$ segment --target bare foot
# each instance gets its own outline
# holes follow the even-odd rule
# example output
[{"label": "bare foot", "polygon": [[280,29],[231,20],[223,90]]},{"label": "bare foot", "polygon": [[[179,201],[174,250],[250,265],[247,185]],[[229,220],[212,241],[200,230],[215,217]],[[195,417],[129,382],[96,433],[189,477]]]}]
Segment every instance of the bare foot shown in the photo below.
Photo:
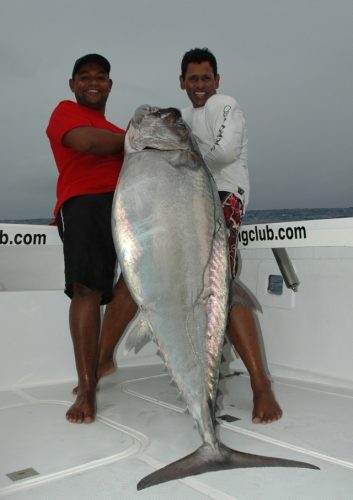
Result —
[{"label": "bare foot", "polygon": [[96,403],[96,399],[95,390],[87,391],[77,396],[75,403],[70,407],[66,414],[67,420],[72,423],[92,423],[95,419],[97,408]]},{"label": "bare foot", "polygon": [[[104,362],[100,362],[98,367],[97,370],[97,383],[102,377],[107,376],[115,372],[117,369],[113,358],[112,358],[108,361]],[[78,391],[78,386],[77,386],[73,388],[72,393],[72,394],[76,395]]]},{"label": "bare foot", "polygon": [[260,391],[254,392],[253,400],[254,404],[252,418],[252,422],[256,424],[262,423],[263,424],[271,423],[278,420],[282,417],[282,410],[277,402],[273,393],[271,387],[265,389]]}]

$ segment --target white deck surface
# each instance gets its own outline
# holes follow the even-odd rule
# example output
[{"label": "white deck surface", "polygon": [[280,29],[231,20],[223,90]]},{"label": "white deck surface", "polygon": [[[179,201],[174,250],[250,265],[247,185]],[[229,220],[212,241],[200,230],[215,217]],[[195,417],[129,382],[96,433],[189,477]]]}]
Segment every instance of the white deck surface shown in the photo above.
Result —
[{"label": "white deck surface", "polygon": [[[242,253],[241,279],[262,305],[263,313],[257,315],[269,369],[274,378],[274,390],[284,412],[283,419],[271,425],[256,425],[251,423],[252,395],[247,375],[229,376],[222,381],[223,396],[221,413],[240,420],[221,420],[220,435],[224,444],[241,451],[309,462],[319,466],[320,470],[278,468],[242,469],[209,473],[163,484],[138,492],[136,486],[139,480],[151,472],[195,450],[201,442],[191,417],[183,412],[183,406],[161,365],[153,364],[159,360],[151,343],[137,357],[132,353],[124,358],[122,345],[118,350],[119,371],[102,381],[98,397],[98,418],[93,425],[77,425],[66,422],[65,412],[75,399],[71,392],[75,382],[74,357],[67,321],[69,302],[63,293],[63,262],[61,245],[55,227],[1,225],[11,243],[0,247],[0,312],[2,336],[0,354],[0,497],[12,500],[203,500],[353,500],[353,339],[352,330],[353,218],[338,220],[292,223],[306,229],[306,238],[250,243]],[[280,273],[270,248],[281,245],[290,247],[289,254],[301,282],[297,294],[285,288],[280,296],[267,293],[269,276]],[[12,239],[18,234],[46,234],[46,245],[12,245]],[[17,474],[20,479],[13,481],[10,474],[29,470],[36,470],[36,475]],[[244,366],[234,359],[228,367],[228,373]]]},{"label": "white deck surface", "polygon": [[[242,451],[306,461],[319,466],[320,470],[272,468],[256,469],[241,469],[209,473],[163,484],[138,492],[135,486],[140,479],[154,470],[191,452],[199,446],[200,439],[191,417],[183,412],[183,403],[178,401],[176,389],[169,385],[169,378],[161,366],[125,367],[101,382],[98,399],[98,419],[92,425],[74,425],[65,421],[65,412],[75,397],[70,393],[74,382],[9,389],[0,392],[0,497],[15,500],[69,500],[166,499],[197,500],[201,499],[274,500],[353,500],[353,393],[349,389],[335,390],[327,386],[297,384],[292,381],[276,380],[274,384],[275,393],[284,411],[283,419],[271,425],[256,425],[251,422],[252,396],[247,375],[229,376],[222,381],[224,392],[221,412],[240,419],[233,422],[221,421],[220,435],[224,444]],[[7,474],[33,467],[38,474],[28,478],[12,481]]]}]

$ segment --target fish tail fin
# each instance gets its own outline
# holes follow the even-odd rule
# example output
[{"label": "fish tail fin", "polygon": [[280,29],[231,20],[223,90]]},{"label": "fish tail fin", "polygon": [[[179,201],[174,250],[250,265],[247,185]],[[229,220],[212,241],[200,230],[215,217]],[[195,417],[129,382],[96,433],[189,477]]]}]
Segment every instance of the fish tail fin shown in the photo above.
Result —
[{"label": "fish tail fin", "polygon": [[308,463],[271,457],[249,454],[241,452],[231,449],[220,443],[216,449],[204,444],[194,452],[146,476],[138,483],[137,487],[138,491],[167,481],[181,479],[188,476],[196,475],[207,472],[237,468],[266,467],[293,467],[300,468],[319,469],[318,467]]}]

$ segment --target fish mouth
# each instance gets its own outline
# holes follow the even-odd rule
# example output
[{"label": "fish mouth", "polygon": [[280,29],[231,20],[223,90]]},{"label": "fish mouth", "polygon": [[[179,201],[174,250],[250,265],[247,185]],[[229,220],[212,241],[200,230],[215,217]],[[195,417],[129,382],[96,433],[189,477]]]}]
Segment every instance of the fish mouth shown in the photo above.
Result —
[{"label": "fish mouth", "polygon": [[161,119],[166,125],[170,124],[171,125],[175,123],[182,122],[182,116],[180,110],[176,108],[172,107],[164,108],[160,108],[155,106],[151,106],[146,104],[147,105],[142,105],[137,109],[133,118],[133,123],[137,124],[141,123],[143,120],[148,119],[148,116]]},{"label": "fish mouth", "polygon": [[151,114],[162,119],[165,123],[174,123],[183,118],[179,109],[172,107],[168,107],[170,108],[160,108],[155,111],[154,110]]}]

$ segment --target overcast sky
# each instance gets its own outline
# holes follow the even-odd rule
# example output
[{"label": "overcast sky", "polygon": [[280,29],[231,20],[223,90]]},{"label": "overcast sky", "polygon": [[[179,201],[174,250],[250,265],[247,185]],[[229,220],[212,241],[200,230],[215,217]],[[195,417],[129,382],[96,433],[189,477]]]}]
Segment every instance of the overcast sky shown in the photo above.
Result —
[{"label": "overcast sky", "polygon": [[185,107],[188,103],[186,94],[179,89],[180,58],[190,48],[207,46],[217,56],[221,78],[219,91],[235,97],[246,115],[249,140],[249,166],[251,186],[250,209],[337,207],[353,206],[353,0],[238,0],[104,0],[0,0],[0,129],[1,151],[0,219],[50,218],[55,200],[56,169],[45,133],[51,111],[61,99],[72,98],[68,83],[74,60],[87,53],[99,52],[111,61],[114,86],[107,105],[107,118],[124,128],[138,105],[145,103],[161,106]]}]

